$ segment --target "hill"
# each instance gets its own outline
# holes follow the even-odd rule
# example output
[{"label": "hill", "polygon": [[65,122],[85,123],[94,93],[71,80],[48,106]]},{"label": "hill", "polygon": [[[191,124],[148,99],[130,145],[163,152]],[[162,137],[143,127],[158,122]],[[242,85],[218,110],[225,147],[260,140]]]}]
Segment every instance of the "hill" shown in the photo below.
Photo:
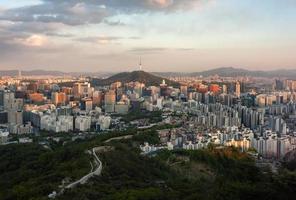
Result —
[{"label": "hill", "polygon": [[124,83],[135,82],[137,81],[143,83],[148,86],[157,86],[162,83],[163,80],[165,80],[168,85],[171,86],[179,86],[179,83],[172,81],[169,80],[165,78],[160,77],[150,73],[142,71],[134,71],[132,72],[123,72],[112,76],[106,79],[92,79],[92,81],[93,85],[100,86],[104,86],[109,85],[113,83],[118,81]]}]

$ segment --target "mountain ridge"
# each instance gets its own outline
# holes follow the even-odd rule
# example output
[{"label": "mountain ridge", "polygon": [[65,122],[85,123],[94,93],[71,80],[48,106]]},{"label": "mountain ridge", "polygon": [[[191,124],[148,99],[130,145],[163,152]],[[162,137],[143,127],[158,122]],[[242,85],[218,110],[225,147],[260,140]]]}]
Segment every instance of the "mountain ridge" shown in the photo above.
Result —
[{"label": "mountain ridge", "polygon": [[165,73],[160,72],[156,73],[156,74],[164,76],[193,76],[191,77],[197,76],[201,76],[205,77],[217,75],[223,77],[230,77],[243,76],[264,77],[281,77],[292,78],[296,78],[296,69],[281,69],[271,70],[267,71],[259,70],[254,71],[240,68],[228,67],[219,67],[221,68],[217,68],[203,71],[199,72],[179,73],[177,72],[163,72]]}]

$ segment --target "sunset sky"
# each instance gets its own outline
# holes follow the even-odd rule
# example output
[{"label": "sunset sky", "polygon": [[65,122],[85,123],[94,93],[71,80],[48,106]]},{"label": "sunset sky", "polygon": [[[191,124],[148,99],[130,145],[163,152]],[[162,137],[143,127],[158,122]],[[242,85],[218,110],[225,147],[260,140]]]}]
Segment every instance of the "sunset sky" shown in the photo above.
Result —
[{"label": "sunset sky", "polygon": [[25,70],[38,69],[70,71],[120,71],[135,70],[140,56],[141,56],[145,71],[176,71],[187,72],[200,71],[220,67],[238,67],[248,69],[258,69],[263,70],[284,68],[291,69],[296,69],[296,0],[291,0],[0,0],[0,70],[19,69]]}]

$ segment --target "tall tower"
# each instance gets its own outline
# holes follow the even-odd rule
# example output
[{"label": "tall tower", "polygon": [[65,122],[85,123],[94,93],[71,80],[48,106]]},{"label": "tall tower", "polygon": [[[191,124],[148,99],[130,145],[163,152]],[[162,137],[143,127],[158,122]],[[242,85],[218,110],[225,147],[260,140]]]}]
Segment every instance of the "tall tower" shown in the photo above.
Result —
[{"label": "tall tower", "polygon": [[139,66],[139,70],[142,71],[142,64],[141,57],[140,55]]}]

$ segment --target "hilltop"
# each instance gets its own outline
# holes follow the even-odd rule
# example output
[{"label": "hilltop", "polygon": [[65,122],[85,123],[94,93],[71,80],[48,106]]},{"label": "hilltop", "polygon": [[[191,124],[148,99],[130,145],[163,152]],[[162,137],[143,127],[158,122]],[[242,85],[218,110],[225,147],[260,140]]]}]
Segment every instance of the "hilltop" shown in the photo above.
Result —
[{"label": "hilltop", "polygon": [[148,86],[157,86],[163,82],[161,81],[165,80],[166,83],[171,86],[179,86],[179,83],[172,81],[169,80],[165,78],[143,71],[134,71],[132,72],[124,72],[117,74],[114,75],[106,79],[92,79],[93,86],[94,85],[101,86],[109,85],[113,83],[118,81],[124,83],[135,82],[137,81],[143,83]]}]

